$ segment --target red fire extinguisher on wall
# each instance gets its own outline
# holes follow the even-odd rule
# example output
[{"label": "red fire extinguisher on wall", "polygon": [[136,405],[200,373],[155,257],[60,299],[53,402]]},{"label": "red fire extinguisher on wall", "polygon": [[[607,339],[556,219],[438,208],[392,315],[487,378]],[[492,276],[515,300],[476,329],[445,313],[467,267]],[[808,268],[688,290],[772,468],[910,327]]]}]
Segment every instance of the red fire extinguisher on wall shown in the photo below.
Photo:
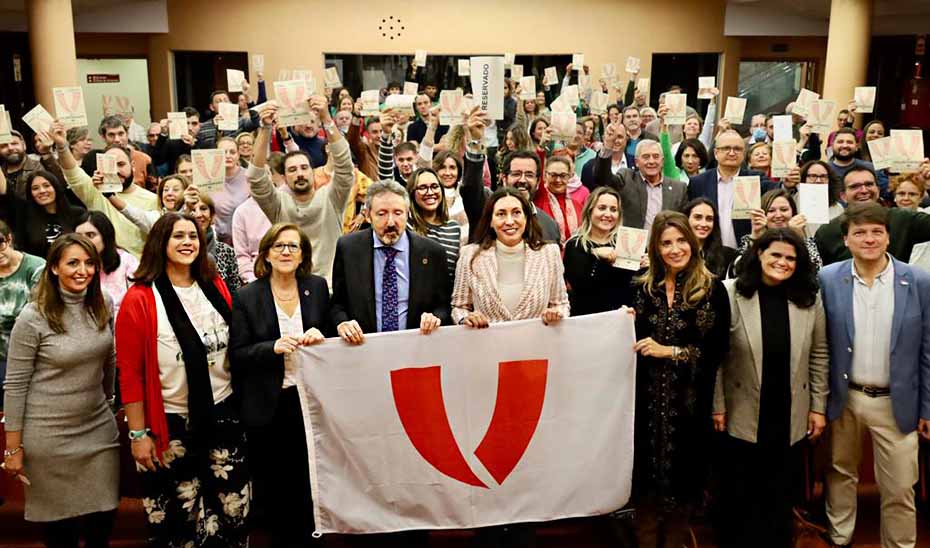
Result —
[{"label": "red fire extinguisher on wall", "polygon": [[914,75],[912,79],[905,82],[902,95],[901,112],[901,124],[907,126],[925,128],[930,127],[930,82],[921,75],[922,70],[921,59],[925,54],[926,40],[925,36],[919,36],[916,43],[915,54],[917,58],[914,65]]}]

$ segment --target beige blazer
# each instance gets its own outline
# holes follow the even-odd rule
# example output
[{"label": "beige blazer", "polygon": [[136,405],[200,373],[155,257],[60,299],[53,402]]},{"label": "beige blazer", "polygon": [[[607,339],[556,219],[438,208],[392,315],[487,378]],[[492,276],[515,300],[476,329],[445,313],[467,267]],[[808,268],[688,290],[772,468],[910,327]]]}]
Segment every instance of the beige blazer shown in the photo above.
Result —
[{"label": "beige blazer", "polygon": [[498,266],[494,247],[481,251],[476,243],[462,248],[457,265],[455,282],[452,295],[452,318],[455,323],[459,323],[472,311],[481,311],[493,322],[539,318],[547,308],[559,307],[564,317],[569,317],[570,310],[564,277],[564,269],[558,244],[547,244],[535,251],[527,246],[524,267],[524,281],[519,304],[513,312],[506,308],[498,291]]},{"label": "beige blazer", "polygon": [[[754,443],[757,439],[762,375],[763,348],[760,309],[758,293],[747,299],[736,291],[735,280],[724,281],[731,307],[730,352],[718,371],[714,401],[714,413],[727,412],[727,430],[733,437]],[[791,413],[790,442],[794,444],[806,436],[809,411],[825,413],[828,390],[828,376],[829,366],[825,314],[819,294],[814,305],[804,310],[789,301],[788,312],[791,346],[790,361]]]}]

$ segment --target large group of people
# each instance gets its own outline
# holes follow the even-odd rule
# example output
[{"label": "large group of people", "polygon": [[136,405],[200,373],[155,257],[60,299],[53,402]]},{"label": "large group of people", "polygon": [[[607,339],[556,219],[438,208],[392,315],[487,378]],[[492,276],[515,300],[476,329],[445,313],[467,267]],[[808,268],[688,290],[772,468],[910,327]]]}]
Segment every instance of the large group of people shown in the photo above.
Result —
[{"label": "large group of people", "polygon": [[[47,546],[107,546],[120,496],[120,443],[128,444],[139,476],[150,541],[155,547],[246,546],[260,536],[276,547],[313,545],[313,510],[296,350],[335,337],[363,346],[367,334],[414,329],[427,336],[444,324],[479,330],[497,322],[538,319],[548,327],[566,318],[621,309],[634,317],[637,355],[633,496],[628,506],[607,516],[610,534],[630,546],[678,548],[690,542],[692,521],[710,501],[719,546],[787,548],[792,542],[792,509],[803,453],[825,436],[827,540],[836,546],[850,545],[854,531],[862,431],[871,431],[882,503],[882,546],[915,547],[919,435],[930,440],[930,241],[930,160],[914,173],[891,175],[869,163],[867,141],[886,135],[887,127],[875,119],[857,134],[854,110],[840,113],[839,129],[823,140],[797,115],[798,166],[780,180],[771,177],[772,112],[753,116],[748,133],[717,117],[717,89],[702,115],[690,106],[684,125],[668,124],[667,90],[651,108],[634,75],[603,114],[592,113],[588,89],[568,106],[577,119],[573,135],[553,135],[553,104],[580,73],[568,65],[565,78],[526,99],[517,82],[506,79],[502,121],[475,106],[450,126],[440,125],[439,86],[421,76],[412,115],[384,103],[402,87],[394,82],[381,91],[380,115],[362,116],[363,103],[342,88],[309,98],[310,123],[286,127],[259,74],[258,98],[216,91],[204,112],[185,107],[188,133],[170,140],[167,118],[132,140],[132,121],[121,115],[108,115],[98,124],[104,150],[94,151],[86,128],[68,130],[58,121],[36,137],[36,157],[29,156],[22,133],[0,147],[0,400],[5,416],[4,471],[27,486],[25,520],[43,523]],[[195,185],[192,153],[203,148],[223,151],[225,183],[208,192]],[[534,546],[533,524],[488,527],[475,532],[481,546]],[[800,183],[829,185],[829,223],[815,226],[800,213]],[[619,234],[623,226],[648,231],[644,253],[635,268],[617,266]],[[762,207],[735,219],[735,176],[758,175]],[[239,101],[238,131],[218,129],[218,104]],[[422,531],[378,537],[405,547],[429,543]],[[98,152],[112,158],[120,185],[117,193],[96,164]],[[129,438],[120,441],[115,414],[123,410]]]}]

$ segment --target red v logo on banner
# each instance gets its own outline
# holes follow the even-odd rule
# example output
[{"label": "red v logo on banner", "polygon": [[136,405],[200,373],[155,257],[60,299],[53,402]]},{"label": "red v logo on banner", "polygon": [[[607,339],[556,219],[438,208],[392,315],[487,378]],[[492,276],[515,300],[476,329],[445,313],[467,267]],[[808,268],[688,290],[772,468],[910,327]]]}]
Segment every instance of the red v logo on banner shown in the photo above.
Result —
[{"label": "red v logo on banner", "polygon": [[[502,484],[514,469],[525,452],[534,434],[540,418],[545,397],[548,366],[548,360],[519,360],[499,363],[497,397],[491,423],[474,454],[498,483]],[[446,413],[441,384],[441,366],[433,366],[422,368],[405,368],[391,372],[392,389],[397,412],[408,438],[424,459],[440,472],[463,483],[477,487],[488,487],[472,471],[456,442]]]}]

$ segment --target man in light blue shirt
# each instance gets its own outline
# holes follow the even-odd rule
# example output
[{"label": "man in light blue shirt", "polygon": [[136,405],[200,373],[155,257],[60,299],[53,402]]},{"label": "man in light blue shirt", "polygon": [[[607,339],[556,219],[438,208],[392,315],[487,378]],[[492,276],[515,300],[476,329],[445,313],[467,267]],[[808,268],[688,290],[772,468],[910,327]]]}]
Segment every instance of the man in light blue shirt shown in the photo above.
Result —
[{"label": "man in light blue shirt", "polygon": [[452,282],[449,277],[445,250],[433,240],[406,230],[409,202],[405,188],[393,180],[382,180],[368,188],[366,204],[372,228],[343,236],[337,243],[333,269],[332,321],[340,337],[352,344],[363,344],[365,333],[386,332],[419,328],[422,333],[429,334],[442,324],[451,324],[450,297]]},{"label": "man in light blue shirt", "polygon": [[[396,255],[392,253],[394,266],[396,273],[396,287],[397,291],[396,308],[396,325],[406,325],[406,321],[410,291],[409,284],[409,239],[406,232],[402,231],[399,238],[390,245],[381,240],[377,232],[372,231],[374,251],[374,263],[375,305],[378,332],[386,331],[383,318],[384,302],[384,289],[385,267],[388,259],[387,248],[391,248],[396,251]],[[390,238],[396,233],[392,232]]]},{"label": "man in light blue shirt", "polygon": [[889,214],[887,209],[874,202],[852,202],[841,218],[842,237],[853,258],[825,266],[819,274],[830,346],[830,387],[827,405],[831,454],[826,477],[826,509],[831,540],[837,546],[849,545],[856,525],[858,476],[864,430],[869,430],[874,448],[876,478],[881,496],[881,543],[883,547],[910,548],[916,545],[916,510],[913,487],[918,480],[918,437],[930,438],[930,321],[930,275],[897,260],[889,254]]}]

